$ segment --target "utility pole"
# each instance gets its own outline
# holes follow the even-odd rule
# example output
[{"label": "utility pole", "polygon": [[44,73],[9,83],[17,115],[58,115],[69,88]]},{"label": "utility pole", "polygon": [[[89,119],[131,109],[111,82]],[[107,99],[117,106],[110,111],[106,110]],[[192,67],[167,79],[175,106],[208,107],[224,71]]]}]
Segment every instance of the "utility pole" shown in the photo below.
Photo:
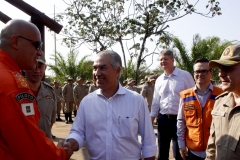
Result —
[{"label": "utility pole", "polygon": [[[56,58],[56,33],[54,31],[54,43],[55,51],[54,49],[55,57],[55,67],[57,65]],[[55,19],[55,4],[54,6],[54,21]]]}]

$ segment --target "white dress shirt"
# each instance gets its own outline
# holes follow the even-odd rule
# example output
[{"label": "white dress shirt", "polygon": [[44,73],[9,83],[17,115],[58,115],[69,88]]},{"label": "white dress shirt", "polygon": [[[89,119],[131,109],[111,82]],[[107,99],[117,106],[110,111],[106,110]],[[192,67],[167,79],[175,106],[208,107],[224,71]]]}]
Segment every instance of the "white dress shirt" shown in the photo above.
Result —
[{"label": "white dress shirt", "polygon": [[[86,141],[88,148],[88,152],[91,160],[136,160],[140,159],[140,155],[142,154],[144,158],[155,156],[157,151],[156,140],[150,118],[148,108],[144,99],[141,95],[137,93],[124,88],[119,83],[119,88],[115,95],[108,99],[102,94],[100,89],[97,90],[87,95],[81,102],[79,107],[77,116],[73,124],[67,139],[73,138],[79,143],[79,148],[83,147],[84,141]],[[141,141],[138,140],[138,135],[141,135]]]},{"label": "white dress shirt", "polygon": [[156,81],[155,86],[152,104],[151,109],[151,117],[156,117],[158,114],[160,108],[160,114],[170,114],[177,115],[178,113],[179,104],[180,96],[180,92],[189,88],[194,87],[195,84],[193,78],[189,72],[180,69],[176,67],[175,68],[173,72],[173,73],[168,76],[165,75],[165,73],[158,77]]}]

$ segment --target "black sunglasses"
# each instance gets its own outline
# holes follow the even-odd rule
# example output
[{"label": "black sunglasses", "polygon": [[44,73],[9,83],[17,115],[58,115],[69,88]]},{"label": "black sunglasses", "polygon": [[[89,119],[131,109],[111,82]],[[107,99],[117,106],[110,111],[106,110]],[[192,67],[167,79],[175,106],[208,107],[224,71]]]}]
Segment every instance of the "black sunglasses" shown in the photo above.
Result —
[{"label": "black sunglasses", "polygon": [[29,41],[33,43],[37,51],[38,51],[42,48],[43,42],[39,41],[34,41],[30,39],[26,38],[22,36],[16,36],[18,37]]},{"label": "black sunglasses", "polygon": [[202,74],[206,75],[207,73],[213,71],[211,69],[209,70],[198,70],[194,71],[194,74],[198,75],[196,74]]}]

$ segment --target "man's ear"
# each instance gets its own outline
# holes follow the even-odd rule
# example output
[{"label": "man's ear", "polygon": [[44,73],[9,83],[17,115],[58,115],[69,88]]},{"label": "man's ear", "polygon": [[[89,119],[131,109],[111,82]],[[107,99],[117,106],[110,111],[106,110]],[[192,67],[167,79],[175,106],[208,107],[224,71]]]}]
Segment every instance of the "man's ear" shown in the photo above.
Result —
[{"label": "man's ear", "polygon": [[18,49],[18,45],[19,45],[18,41],[18,37],[16,36],[11,36],[10,40],[10,44],[13,48]]},{"label": "man's ear", "polygon": [[121,68],[119,67],[116,69],[118,74],[120,74],[121,70]]}]

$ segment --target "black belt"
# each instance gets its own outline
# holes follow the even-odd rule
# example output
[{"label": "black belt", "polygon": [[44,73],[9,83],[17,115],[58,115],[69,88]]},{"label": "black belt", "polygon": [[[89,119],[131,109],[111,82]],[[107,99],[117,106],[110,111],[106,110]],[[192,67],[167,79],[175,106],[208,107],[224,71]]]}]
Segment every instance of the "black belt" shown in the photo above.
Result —
[{"label": "black belt", "polygon": [[163,116],[169,119],[176,119],[177,117],[177,115],[169,114],[160,114]]}]

